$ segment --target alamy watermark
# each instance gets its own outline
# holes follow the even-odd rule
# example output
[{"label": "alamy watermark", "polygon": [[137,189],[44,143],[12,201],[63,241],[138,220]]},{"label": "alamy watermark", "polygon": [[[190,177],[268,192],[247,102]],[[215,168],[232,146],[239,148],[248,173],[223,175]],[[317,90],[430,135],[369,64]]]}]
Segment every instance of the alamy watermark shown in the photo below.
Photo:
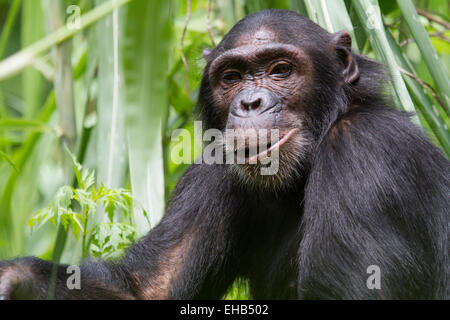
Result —
[{"label": "alamy watermark", "polygon": [[366,285],[369,290],[373,290],[375,289],[380,290],[381,288],[381,271],[379,266],[375,265],[370,265],[367,269],[367,274],[371,275],[367,278]]},{"label": "alamy watermark", "polygon": [[66,10],[66,14],[68,15],[67,22],[67,28],[71,30],[75,29],[77,30],[81,29],[81,9],[79,6],[75,5],[69,5]]},{"label": "alamy watermark", "polygon": [[366,23],[366,27],[369,29],[381,30],[383,26],[382,21],[381,13],[379,8],[378,5],[370,5],[366,10],[367,19]]},{"label": "alamy watermark", "polygon": [[[290,137],[286,135],[280,139],[280,133],[278,129],[227,129],[223,131],[216,129],[208,129],[203,132],[202,121],[194,121],[194,140],[190,131],[186,129],[180,129],[174,130],[171,137],[171,141],[175,144],[171,151],[170,157],[172,162],[176,164],[199,164],[203,163],[210,164],[228,164],[253,165],[260,164],[260,175],[273,175],[277,173],[279,168],[279,148]],[[195,140],[197,146],[201,146],[206,145],[200,153],[199,157],[192,161],[192,152],[194,147],[193,141]]]},{"label": "alamy watermark", "polygon": [[81,272],[80,267],[75,265],[67,266],[66,273],[70,275],[67,279],[66,284],[67,288],[70,290],[81,290]]}]

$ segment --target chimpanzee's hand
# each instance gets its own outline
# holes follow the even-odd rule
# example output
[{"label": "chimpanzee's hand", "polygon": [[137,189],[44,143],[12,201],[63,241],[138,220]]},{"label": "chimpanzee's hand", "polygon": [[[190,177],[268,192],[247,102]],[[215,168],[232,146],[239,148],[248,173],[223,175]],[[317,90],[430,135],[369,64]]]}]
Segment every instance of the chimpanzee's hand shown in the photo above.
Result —
[{"label": "chimpanzee's hand", "polygon": [[[33,257],[26,257],[8,261],[0,261],[0,300],[57,299],[137,299],[129,289],[130,286],[125,274],[120,273],[120,269],[111,273],[112,266],[103,261],[85,263],[80,273],[82,279],[79,288],[70,288],[67,282],[71,275],[67,272],[69,265],[56,265],[52,262],[43,260]],[[50,279],[55,279],[51,290]]]},{"label": "chimpanzee's hand", "polygon": [[41,289],[46,288],[48,282],[42,279],[39,279],[38,275],[34,271],[33,265],[40,260],[36,258],[29,257],[25,258],[21,258],[10,261],[0,261],[0,300],[19,299],[34,299],[39,298]]}]

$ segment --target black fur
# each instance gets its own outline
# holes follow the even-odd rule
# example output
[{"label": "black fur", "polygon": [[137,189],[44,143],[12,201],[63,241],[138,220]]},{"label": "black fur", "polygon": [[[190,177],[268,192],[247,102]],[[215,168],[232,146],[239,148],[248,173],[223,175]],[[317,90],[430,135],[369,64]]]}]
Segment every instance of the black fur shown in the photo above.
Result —
[{"label": "black fur", "polygon": [[[64,273],[60,272],[55,298],[220,298],[237,277],[248,278],[253,298],[320,299],[449,299],[449,279],[448,232],[450,200],[449,162],[410,120],[407,114],[391,109],[387,98],[383,97],[383,67],[365,57],[353,54],[361,72],[357,83],[340,88],[336,86],[339,66],[328,47],[331,35],[307,19],[289,11],[269,10],[250,15],[237,24],[207,57],[209,62],[231,47],[239,35],[265,25],[277,31],[281,41],[301,46],[312,55],[316,72],[316,94],[310,104],[306,122],[313,135],[315,146],[306,169],[293,187],[280,194],[248,188],[230,176],[225,165],[192,165],[177,184],[165,217],[151,232],[129,250],[119,263],[85,262],[82,267],[82,292],[67,291],[64,286]],[[31,266],[37,275],[26,277],[35,297],[43,298],[48,290],[49,264],[34,260],[17,260],[0,266],[3,270],[12,265]],[[205,74],[200,91],[199,107],[207,128],[222,128],[222,116],[214,106],[209,81]],[[381,271],[381,290],[371,290],[366,287],[367,269],[371,265],[378,265]],[[17,289],[11,297],[21,297]]]}]

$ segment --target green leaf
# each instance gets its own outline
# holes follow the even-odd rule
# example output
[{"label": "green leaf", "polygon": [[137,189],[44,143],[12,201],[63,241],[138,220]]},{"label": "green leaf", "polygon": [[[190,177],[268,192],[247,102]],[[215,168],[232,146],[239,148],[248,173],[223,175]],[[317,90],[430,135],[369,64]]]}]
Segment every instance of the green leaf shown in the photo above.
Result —
[{"label": "green leaf", "polygon": [[[116,188],[124,185],[127,169],[125,122],[124,97],[125,90],[123,86],[123,77],[122,64],[120,58],[119,45],[122,40],[121,34],[123,26],[123,15],[127,10],[117,9],[112,12],[112,15],[106,17],[96,25],[95,33],[96,31],[95,43],[90,43],[90,46],[94,48],[99,59],[98,74],[98,96],[97,111],[98,115],[97,134],[97,177],[98,183],[102,183],[111,188]],[[96,4],[102,4],[107,0],[96,0]]]},{"label": "green leaf", "polygon": [[74,192],[74,199],[78,201],[82,207],[83,208],[87,208],[89,214],[94,214],[97,206],[97,203],[91,198],[92,193],[82,189],[75,189]]},{"label": "green leaf", "polygon": [[90,252],[92,256],[100,258],[109,258],[121,256],[123,250],[136,240],[137,233],[135,227],[131,225],[123,223],[99,223],[93,231],[91,237]]},{"label": "green leaf", "polygon": [[450,113],[450,82],[446,70],[440,61],[437,53],[431,42],[427,32],[421,22],[414,6],[411,0],[402,0],[397,2],[399,7],[403,14],[403,16],[412,34],[426,64],[435,82],[438,93],[446,109],[447,113]]},{"label": "green leaf", "polygon": [[43,132],[51,130],[46,125],[46,124],[38,120],[29,119],[23,118],[2,118],[0,121],[0,130],[21,131],[26,131]]},{"label": "green leaf", "polygon": [[[0,200],[0,241],[7,242],[10,244],[0,252],[0,258],[8,257],[8,256],[20,254],[20,244],[17,240],[18,236],[23,232],[19,226],[13,224],[13,215],[17,217],[17,212],[12,212],[11,208],[12,196],[16,190],[16,186],[19,178],[19,173],[13,169],[7,178],[7,180],[2,192]],[[39,132],[32,132],[26,139],[22,146],[14,156],[13,159],[20,173],[21,173],[31,158],[32,160],[33,151],[42,134]],[[55,109],[55,101],[54,94],[50,93],[41,113],[37,118],[42,122],[46,122],[49,120]],[[28,212],[25,214],[28,216]]]},{"label": "green leaf", "polygon": [[59,188],[54,197],[52,201],[48,206],[41,210],[36,213],[33,217],[29,219],[28,224],[32,231],[50,221],[54,224],[61,222],[66,229],[72,218],[74,214],[69,208],[74,195],[71,187],[67,186],[62,186],[64,187]]},{"label": "green leaf", "polygon": [[36,213],[36,214],[29,219],[27,224],[31,230],[32,232],[44,224],[51,219],[54,219],[53,211],[48,208],[44,208]]},{"label": "green leaf", "polygon": [[95,172],[94,170],[84,169],[82,170],[81,179],[82,180],[84,189],[87,190],[93,186],[95,182]]},{"label": "green leaf", "polygon": [[[445,121],[437,115],[433,109],[433,106],[430,100],[424,92],[423,88],[414,80],[407,75],[403,75],[406,83],[415,101],[415,105],[418,110],[423,116],[433,132],[447,156],[450,156],[450,135],[445,125]],[[414,74],[413,70],[410,69],[410,65],[402,53],[400,48],[392,36],[388,31],[387,36],[390,45],[396,58],[397,63],[404,69],[409,72]]]},{"label": "green leaf", "polygon": [[[352,39],[356,39],[353,28],[354,29],[347,10],[345,4],[343,0],[323,1],[309,0],[305,0],[305,5],[308,12],[309,17],[318,24],[329,32],[334,33],[340,31],[347,31],[352,37]],[[353,40],[352,44],[353,48],[358,51],[357,42]]]},{"label": "green leaf", "polygon": [[[388,68],[393,86],[393,97],[398,108],[411,112],[415,110],[414,105],[396,63],[395,56],[388,42],[380,11],[377,0],[353,0],[352,2],[361,21],[365,22],[364,25],[366,30],[369,35],[369,38],[376,55]],[[417,124],[418,122],[417,116],[414,119]]]},{"label": "green leaf", "polygon": [[13,0],[5,22],[3,26],[3,29],[1,33],[0,40],[0,59],[2,59],[4,55],[6,47],[7,44],[18,12],[20,7],[21,3],[22,0]]},{"label": "green leaf", "polygon": [[79,185],[83,190],[84,188],[84,183],[81,171],[82,171],[82,167],[80,163],[77,161],[76,157],[70,150],[67,146],[68,145],[64,145],[64,148],[71,158],[74,165],[73,168],[77,181]]},{"label": "green leaf", "polygon": [[81,189],[86,190],[86,191],[94,185],[95,181],[95,172],[96,171],[83,168],[81,164],[77,161],[76,156],[71,152],[67,146],[68,145],[64,145],[66,151],[69,155],[74,165],[73,168],[77,181]]},{"label": "green leaf", "polygon": [[7,154],[2,151],[0,151],[0,158],[1,158],[7,162],[8,162],[11,167],[18,173],[19,173],[19,171],[14,162]]},{"label": "green leaf", "polygon": [[[45,35],[45,17],[42,6],[41,0],[24,0],[23,2],[21,22],[21,35],[22,47],[26,47],[39,40]],[[38,108],[42,106],[43,90],[43,79],[39,71],[33,68],[27,68],[22,75],[22,92],[25,106],[23,112],[26,117],[32,117],[36,115]],[[30,64],[35,62],[30,60]],[[8,69],[11,65],[7,64]],[[0,74],[2,69],[0,66]]]},{"label": "green leaf", "polygon": [[67,208],[71,205],[71,201],[73,197],[73,192],[71,187],[69,186],[62,186],[57,192],[55,196],[54,201],[55,209],[58,210],[58,208]]},{"label": "green leaf", "polygon": [[[124,67],[126,94],[126,127],[128,139],[128,151],[130,166],[130,175],[132,188],[134,196],[150,214],[150,224],[155,225],[163,215],[165,202],[164,191],[164,171],[163,164],[162,131],[165,126],[166,116],[168,109],[168,84],[164,79],[168,72],[168,54],[173,37],[172,32],[172,22],[170,10],[173,5],[172,1],[158,1],[136,0],[128,6],[122,51]],[[149,223],[139,210],[135,210],[135,218],[141,232],[145,233],[150,227]]]}]

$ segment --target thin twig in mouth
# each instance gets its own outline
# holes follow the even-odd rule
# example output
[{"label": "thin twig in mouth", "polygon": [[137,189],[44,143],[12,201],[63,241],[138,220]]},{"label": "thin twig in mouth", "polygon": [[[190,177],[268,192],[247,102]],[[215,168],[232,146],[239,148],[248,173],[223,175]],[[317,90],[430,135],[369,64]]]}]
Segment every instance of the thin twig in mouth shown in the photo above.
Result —
[{"label": "thin twig in mouth", "polygon": [[254,162],[263,158],[270,156],[271,152],[285,144],[293,135],[299,131],[299,129],[297,128],[293,128],[295,129],[292,129],[277,142],[271,146],[270,142],[267,146],[267,149],[264,150],[259,153],[254,155],[249,158],[247,156],[248,152],[246,152],[245,161],[246,164],[253,162]]}]

